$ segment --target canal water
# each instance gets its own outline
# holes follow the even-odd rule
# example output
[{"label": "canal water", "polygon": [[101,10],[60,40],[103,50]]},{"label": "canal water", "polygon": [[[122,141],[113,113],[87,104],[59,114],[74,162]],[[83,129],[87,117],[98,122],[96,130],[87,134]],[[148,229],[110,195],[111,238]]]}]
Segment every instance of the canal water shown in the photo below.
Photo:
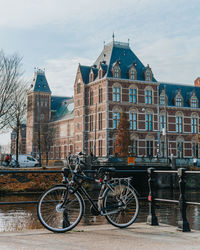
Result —
[{"label": "canal water", "polygon": [[[0,205],[0,232],[11,231],[19,231],[27,229],[38,229],[42,227],[37,217],[36,204],[22,204],[18,205]],[[180,218],[180,214],[179,209],[177,204],[163,203],[159,202],[156,206],[156,214],[160,223],[162,223],[177,226],[178,221]],[[200,230],[200,206],[196,206],[190,205],[187,209],[187,217],[189,222],[192,229]],[[86,213],[83,218],[80,224],[85,225],[93,225],[106,224],[107,222],[105,218],[101,216],[96,217],[92,215],[89,210],[89,205],[86,201]],[[28,201],[37,201],[39,197],[38,193],[29,195],[11,195],[0,198],[1,202]],[[139,215],[136,222],[146,222],[148,214],[148,202],[141,200],[140,203],[140,210]],[[156,196],[160,198],[171,199],[178,199],[178,193],[168,191],[170,190],[158,190]],[[188,201],[200,202],[200,192],[192,191],[187,191],[186,197]]]}]

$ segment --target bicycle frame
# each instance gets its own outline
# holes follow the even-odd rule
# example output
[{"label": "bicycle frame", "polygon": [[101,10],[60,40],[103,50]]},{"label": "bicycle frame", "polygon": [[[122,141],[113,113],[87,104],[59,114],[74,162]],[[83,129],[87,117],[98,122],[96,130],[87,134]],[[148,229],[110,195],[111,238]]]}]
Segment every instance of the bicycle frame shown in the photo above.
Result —
[{"label": "bicycle frame", "polygon": [[[112,183],[109,182],[111,181],[115,181],[115,177],[113,180],[109,180],[106,178],[108,178],[107,174],[104,178],[105,179],[101,181],[97,179],[89,177],[85,175],[79,174],[74,175],[77,177],[78,177],[83,180],[83,182],[79,183],[77,181],[69,182],[69,180],[67,180],[67,184],[68,182],[69,184],[74,182],[77,186],[78,187],[74,188],[74,192],[78,192],[77,191],[85,195],[92,206],[96,213],[101,215],[104,216],[109,214],[113,214],[117,212],[117,210],[113,210],[105,213],[105,210],[108,208],[101,208],[101,211],[92,199],[91,197],[86,190],[82,185],[82,184],[84,181],[89,182],[90,181],[98,183],[101,183],[101,187],[99,193],[98,200],[102,198],[103,198],[104,191],[108,188],[113,192],[114,192],[113,188],[112,187]],[[123,202],[121,205],[110,207],[110,209],[118,208],[123,206]],[[125,180],[130,178],[120,178],[121,180]],[[116,180],[120,180],[117,177]]]}]

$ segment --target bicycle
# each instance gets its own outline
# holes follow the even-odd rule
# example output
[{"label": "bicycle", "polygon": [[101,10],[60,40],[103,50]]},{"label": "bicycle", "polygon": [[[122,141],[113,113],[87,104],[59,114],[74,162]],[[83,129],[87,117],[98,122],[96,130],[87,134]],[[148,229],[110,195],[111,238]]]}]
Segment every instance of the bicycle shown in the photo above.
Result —
[{"label": "bicycle", "polygon": [[[85,206],[82,194],[86,196],[91,205],[90,211],[94,216],[100,215],[105,217],[109,223],[116,227],[123,228],[130,226],[136,219],[139,211],[139,203],[136,191],[130,183],[131,181],[131,177],[125,178],[115,178],[111,177],[111,174],[115,173],[117,169],[113,168],[103,167],[96,171],[98,178],[93,178],[86,175],[83,171],[81,165],[80,155],[78,155],[75,170],[73,170],[69,162],[68,167],[64,169],[63,184],[56,185],[42,194],[37,207],[38,217],[42,225],[47,229],[54,232],[65,232],[74,228],[80,221],[83,215]],[[100,190],[97,203],[94,201],[83,186],[83,182],[91,182],[95,182],[100,184]],[[71,181],[69,178],[71,172]]]}]

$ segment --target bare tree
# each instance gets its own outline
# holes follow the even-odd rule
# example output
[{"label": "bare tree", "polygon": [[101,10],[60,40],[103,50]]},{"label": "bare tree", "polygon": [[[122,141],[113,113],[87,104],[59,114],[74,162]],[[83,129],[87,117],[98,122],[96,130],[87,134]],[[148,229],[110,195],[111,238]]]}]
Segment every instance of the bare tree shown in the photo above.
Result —
[{"label": "bare tree", "polygon": [[18,85],[21,80],[22,73],[21,70],[21,58],[16,54],[10,56],[6,56],[3,51],[0,51],[0,132],[2,132],[2,129],[6,127],[8,124],[10,119],[8,114],[10,114],[10,110],[14,104],[15,102],[15,93],[18,88]]},{"label": "bare tree", "polygon": [[50,149],[53,144],[53,140],[55,136],[56,130],[55,128],[50,126],[51,125],[45,125],[47,126],[43,126],[42,130],[41,133],[42,131],[41,138],[41,151],[44,155],[45,153],[46,159],[46,165],[48,165],[49,155]]},{"label": "bare tree", "polygon": [[19,144],[19,135],[20,129],[22,125],[24,122],[24,120],[27,108],[26,103],[27,99],[27,95],[28,91],[27,84],[23,82],[19,82],[18,86],[14,93],[13,98],[14,102],[12,106],[8,112],[6,116],[8,116],[6,120],[9,125],[9,127],[15,131],[16,133],[16,160],[18,163]]}]

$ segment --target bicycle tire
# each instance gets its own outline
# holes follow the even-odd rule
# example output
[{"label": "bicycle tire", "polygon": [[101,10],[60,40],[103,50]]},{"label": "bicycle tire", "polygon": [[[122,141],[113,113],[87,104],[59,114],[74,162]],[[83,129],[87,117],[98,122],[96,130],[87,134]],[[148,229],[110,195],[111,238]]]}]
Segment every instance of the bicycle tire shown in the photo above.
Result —
[{"label": "bicycle tire", "polygon": [[[38,217],[42,225],[47,229],[54,232],[61,233],[68,231],[74,228],[80,221],[82,217],[84,209],[84,204],[82,196],[78,192],[74,192],[71,188],[67,188],[67,186],[63,185],[58,185],[51,188],[41,195],[37,208]],[[63,198],[66,192],[68,191],[67,201],[65,207],[62,208],[60,207],[63,202]]]},{"label": "bicycle tire", "polygon": [[109,188],[106,189],[104,193],[103,202],[103,210],[105,214],[105,217],[109,223],[116,227],[123,228],[130,226],[136,219],[139,211],[139,203],[137,195],[134,189],[129,185],[125,182],[124,183],[120,183],[116,184],[113,185],[112,190]]}]

